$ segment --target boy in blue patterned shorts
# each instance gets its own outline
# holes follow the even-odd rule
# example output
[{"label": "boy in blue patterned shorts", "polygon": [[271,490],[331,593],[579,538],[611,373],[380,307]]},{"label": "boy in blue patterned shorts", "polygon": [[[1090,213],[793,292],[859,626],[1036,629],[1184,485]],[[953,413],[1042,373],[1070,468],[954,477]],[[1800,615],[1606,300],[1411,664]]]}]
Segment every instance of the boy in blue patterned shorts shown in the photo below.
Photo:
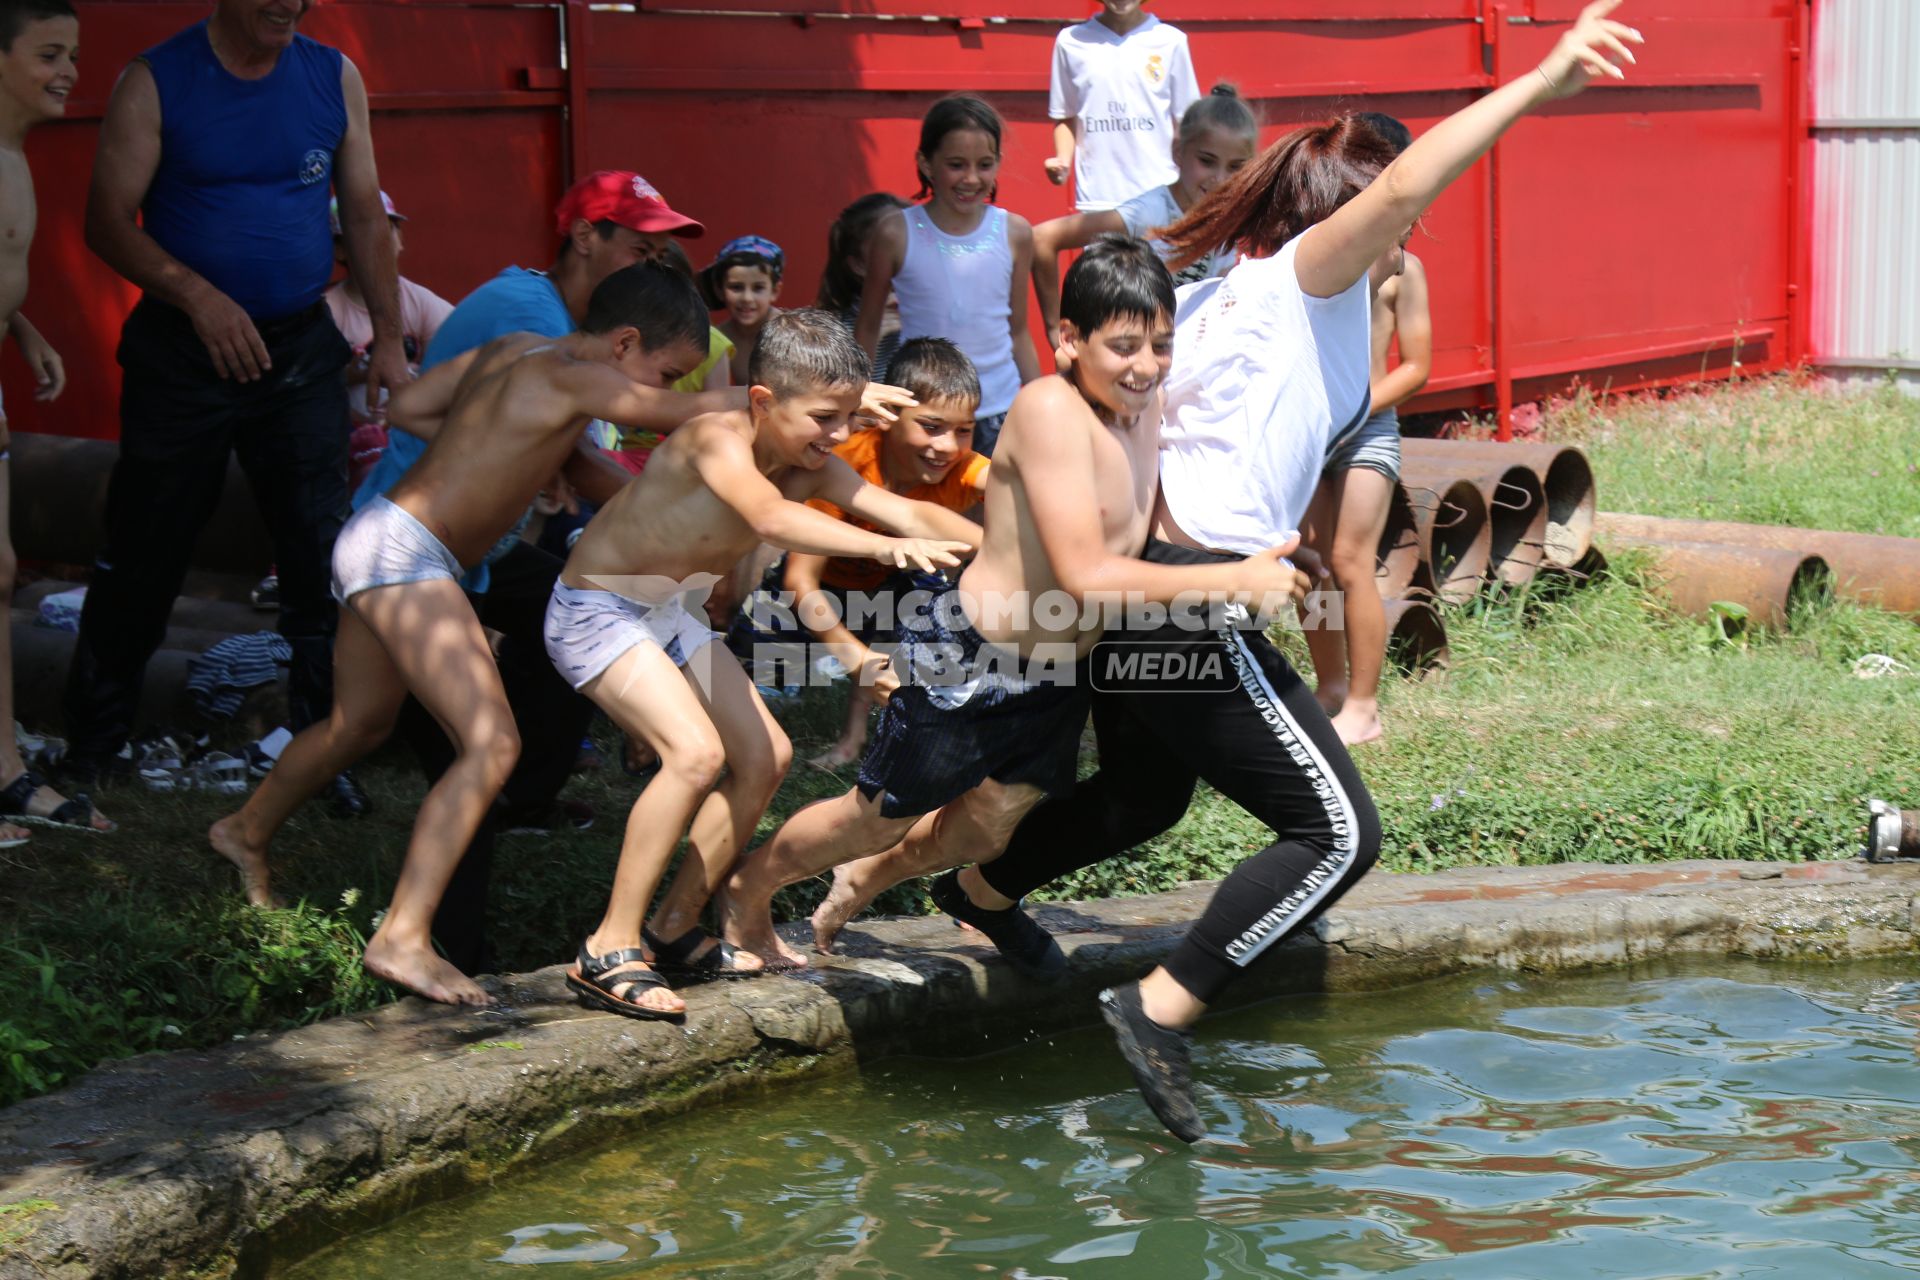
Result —
[{"label": "boy in blue patterned shorts", "polygon": [[[1154,494],[1162,386],[1170,364],[1174,298],[1168,271],[1145,241],[1107,235],[1090,247],[1067,274],[1062,297],[1062,345],[1068,372],[1034,381],[1021,390],[1008,415],[986,491],[983,547],[956,586],[905,612],[894,664],[901,686],[887,704],[853,790],[800,811],[733,872],[719,901],[724,937],[778,969],[807,963],[773,928],[770,903],[776,889],[903,842],[918,871],[936,870],[996,853],[1024,814],[1046,795],[1072,787],[1087,704],[1081,661],[1101,635],[1099,619],[1087,617],[1088,598],[1166,603],[1182,592],[1293,593],[1296,574],[1275,552],[1206,568],[1154,565],[1134,558],[1145,544]],[[824,950],[845,918],[830,899],[815,918],[816,941]],[[853,902],[859,889],[837,876],[834,897]]]}]

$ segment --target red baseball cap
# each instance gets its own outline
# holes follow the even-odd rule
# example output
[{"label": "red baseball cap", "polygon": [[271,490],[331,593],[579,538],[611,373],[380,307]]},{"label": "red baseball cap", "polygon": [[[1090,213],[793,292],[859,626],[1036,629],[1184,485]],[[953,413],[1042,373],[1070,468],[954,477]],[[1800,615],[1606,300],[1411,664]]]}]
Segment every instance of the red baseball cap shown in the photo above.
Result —
[{"label": "red baseball cap", "polygon": [[684,238],[696,238],[704,234],[703,224],[671,209],[658,191],[639,174],[625,171],[598,171],[578,181],[564,194],[555,211],[559,234],[566,236],[577,219],[592,222],[609,221],[641,233],[668,232]]}]

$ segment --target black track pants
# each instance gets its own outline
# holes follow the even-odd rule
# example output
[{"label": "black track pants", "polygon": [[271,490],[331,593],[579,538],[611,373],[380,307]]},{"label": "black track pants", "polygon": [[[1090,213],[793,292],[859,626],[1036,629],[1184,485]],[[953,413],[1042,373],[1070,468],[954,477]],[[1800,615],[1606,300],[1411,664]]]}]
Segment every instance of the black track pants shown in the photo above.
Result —
[{"label": "black track pants", "polygon": [[[1183,656],[1182,671],[1225,670],[1227,679],[1207,686],[1095,690],[1092,707],[1102,770],[1067,794],[1044,801],[1022,822],[1004,855],[980,869],[993,889],[1015,899],[1059,877],[1126,851],[1177,824],[1187,809],[1197,779],[1203,779],[1272,829],[1277,840],[1245,860],[1221,883],[1206,911],[1166,964],[1173,976],[1199,999],[1210,1002],[1269,946],[1315,920],[1374,864],[1380,843],[1379,821],[1368,792],[1326,715],[1284,657],[1256,630],[1193,631],[1169,625],[1154,631],[1111,636],[1111,640]],[[1169,563],[1208,563],[1222,558],[1156,541],[1144,558]]]}]

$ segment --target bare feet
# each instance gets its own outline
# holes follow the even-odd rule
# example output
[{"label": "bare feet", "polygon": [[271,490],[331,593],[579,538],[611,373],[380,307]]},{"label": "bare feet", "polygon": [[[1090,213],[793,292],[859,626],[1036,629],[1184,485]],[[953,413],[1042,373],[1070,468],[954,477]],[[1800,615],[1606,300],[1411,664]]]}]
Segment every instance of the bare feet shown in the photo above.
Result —
[{"label": "bare feet", "polygon": [[806,956],[788,945],[775,931],[769,910],[762,909],[749,918],[747,913],[739,909],[734,893],[723,889],[712,897],[721,926],[722,936],[735,947],[752,953],[762,959],[766,971],[773,972],[803,968],[809,964]]},{"label": "bare feet", "polygon": [[427,946],[411,946],[395,943],[381,930],[369,942],[362,963],[369,972],[433,1001],[456,1005],[485,1006],[495,1001],[484,989]]},{"label": "bare feet", "polygon": [[1352,746],[1381,739],[1384,731],[1376,704],[1369,705],[1356,699],[1349,699],[1347,705],[1332,717],[1332,725],[1343,743],[1348,746]]},{"label": "bare feet", "polygon": [[243,835],[242,815],[236,812],[216,822],[208,831],[208,840],[214,850],[233,864],[240,873],[243,891],[250,905],[262,907],[277,907],[286,905],[271,893],[269,868],[265,848],[248,842]]},{"label": "bare feet", "polygon": [[810,919],[813,932],[815,949],[822,954],[832,954],[835,942],[839,933],[858,910],[859,904],[851,884],[847,866],[843,865],[834,869],[832,886],[827,896],[816,909]]},{"label": "bare feet", "polygon": [[859,760],[864,750],[864,743],[850,743],[848,739],[843,738],[830,749],[810,758],[808,763],[816,767],[830,770],[839,768]]},{"label": "bare feet", "polygon": [[10,822],[0,822],[0,847],[16,847],[29,841],[32,835],[26,828]]}]

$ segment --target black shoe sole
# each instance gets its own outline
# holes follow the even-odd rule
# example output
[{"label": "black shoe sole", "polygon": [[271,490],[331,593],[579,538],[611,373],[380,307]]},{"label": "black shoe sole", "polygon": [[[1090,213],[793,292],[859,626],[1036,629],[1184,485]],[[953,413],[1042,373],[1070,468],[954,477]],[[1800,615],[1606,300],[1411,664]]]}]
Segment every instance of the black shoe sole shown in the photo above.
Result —
[{"label": "black shoe sole", "polygon": [[1187,1056],[1183,1035],[1154,1024],[1138,1006],[1137,993],[1130,1002],[1123,993],[1128,988],[1112,988],[1102,992],[1099,1001],[1100,1014],[1113,1031],[1121,1053],[1133,1073],[1138,1090],[1154,1114],[1174,1137],[1191,1145],[1207,1133],[1192,1096],[1190,1078],[1183,1084],[1165,1058],[1166,1050],[1150,1043],[1176,1037],[1175,1044],[1167,1047]]}]

